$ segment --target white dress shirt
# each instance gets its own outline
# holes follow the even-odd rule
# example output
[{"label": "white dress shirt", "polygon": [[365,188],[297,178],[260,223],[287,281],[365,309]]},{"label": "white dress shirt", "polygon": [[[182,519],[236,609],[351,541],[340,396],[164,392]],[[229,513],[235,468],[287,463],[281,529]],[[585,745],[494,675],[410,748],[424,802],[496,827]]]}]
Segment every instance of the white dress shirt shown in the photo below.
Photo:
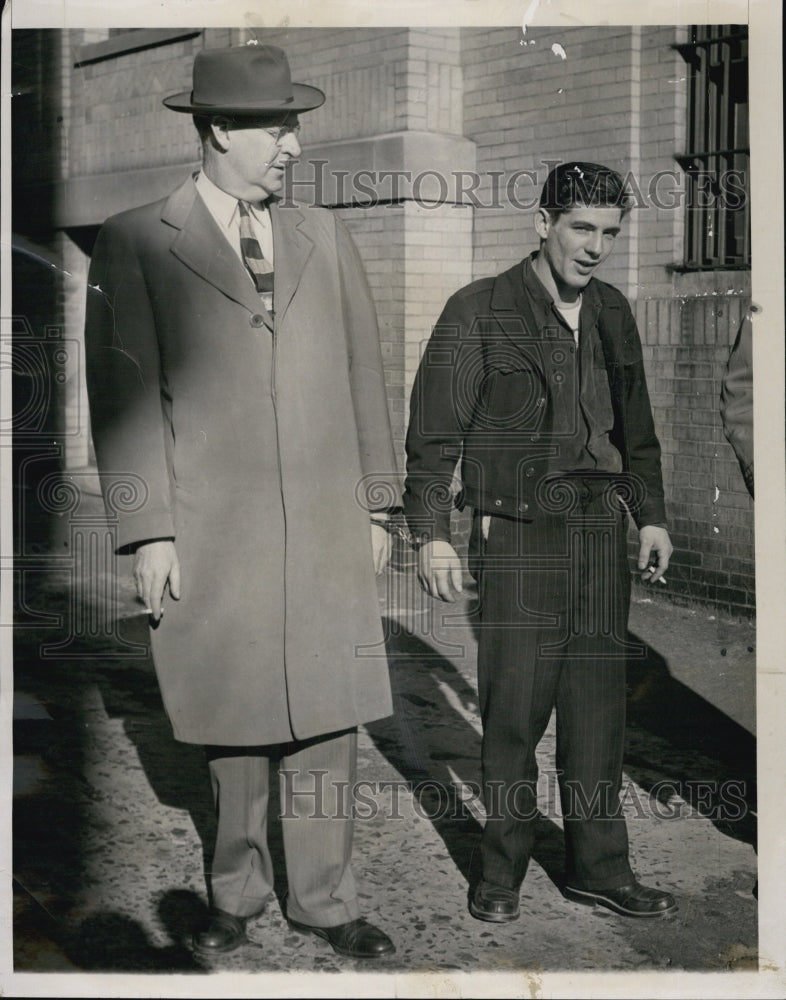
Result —
[{"label": "white dress shirt", "polygon": [[[196,179],[196,187],[206,206],[242,262],[240,243],[238,199],[217,187],[201,170]],[[252,227],[265,257],[270,263],[274,264],[274,253],[272,231],[268,208],[263,204],[258,206],[248,203]],[[253,280],[249,273],[249,280]]]}]

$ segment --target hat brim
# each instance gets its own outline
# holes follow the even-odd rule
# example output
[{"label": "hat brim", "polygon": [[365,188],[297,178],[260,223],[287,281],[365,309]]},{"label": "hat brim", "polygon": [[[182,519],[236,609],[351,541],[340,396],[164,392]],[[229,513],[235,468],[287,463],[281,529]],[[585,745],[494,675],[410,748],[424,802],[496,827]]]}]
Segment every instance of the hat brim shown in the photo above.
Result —
[{"label": "hat brim", "polygon": [[269,113],[281,114],[309,111],[321,106],[325,101],[326,95],[318,88],[303,84],[292,84],[293,97],[286,101],[260,101],[247,104],[233,105],[218,105],[196,104],[192,101],[192,91],[181,92],[163,99],[163,104],[172,111],[201,115],[224,115],[238,117],[249,117]]}]

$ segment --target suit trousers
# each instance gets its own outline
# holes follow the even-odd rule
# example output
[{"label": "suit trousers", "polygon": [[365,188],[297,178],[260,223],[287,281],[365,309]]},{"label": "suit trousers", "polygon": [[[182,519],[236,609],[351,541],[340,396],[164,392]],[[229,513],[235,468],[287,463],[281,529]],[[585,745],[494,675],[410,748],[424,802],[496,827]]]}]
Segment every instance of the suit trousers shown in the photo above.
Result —
[{"label": "suit trousers", "polygon": [[294,920],[314,926],[332,926],[356,919],[360,915],[355,884],[350,865],[353,833],[352,794],[356,772],[357,730],[352,730],[279,746],[206,748],[218,820],[216,841],[210,876],[212,905],[242,918],[259,913],[273,890],[274,874],[267,838],[270,763],[279,764],[280,813],[288,884],[286,914]]},{"label": "suit trousers", "polygon": [[619,887],[631,881],[626,824],[619,804],[625,731],[627,631],[630,589],[624,516],[615,495],[595,479],[572,479],[546,493],[537,516],[528,521],[492,517],[485,541],[480,530],[481,512],[475,514],[470,549],[470,568],[478,580],[480,600],[478,666],[479,697],[483,723],[482,768],[487,819],[480,845],[484,880],[518,889],[526,873],[539,819],[536,749],[556,707],[556,767],[566,848],[566,877],[569,884],[588,889]]}]

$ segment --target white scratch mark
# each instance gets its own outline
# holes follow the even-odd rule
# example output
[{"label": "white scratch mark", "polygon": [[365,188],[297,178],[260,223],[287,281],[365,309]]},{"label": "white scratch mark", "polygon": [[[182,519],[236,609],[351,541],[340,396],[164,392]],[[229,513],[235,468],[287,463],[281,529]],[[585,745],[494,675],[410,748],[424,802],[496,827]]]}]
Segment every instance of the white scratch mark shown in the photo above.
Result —
[{"label": "white scratch mark", "polygon": [[[525,13],[522,22],[522,34],[526,36],[528,26],[531,24],[540,5],[540,0],[531,0],[530,4]],[[519,44],[522,45],[535,44],[535,40],[530,41],[523,37]],[[547,0],[547,4],[551,4],[551,0]]]},{"label": "white scratch mark", "polygon": [[566,53],[563,47],[559,43],[555,43],[551,45],[551,50],[554,55],[559,57],[563,60],[567,59]]},{"label": "white scratch mark", "polygon": [[537,10],[540,5],[540,0],[532,0],[527,10],[524,15],[522,23],[522,33],[526,35],[528,26],[533,19]]},{"label": "white scratch mark", "polygon": [[720,533],[720,529],[716,526],[713,526],[713,532],[716,533]]},{"label": "white scratch mark", "polygon": [[21,240],[14,238],[12,241],[12,249],[30,258],[43,266],[53,272],[60,272],[67,277],[72,278],[73,274],[59,264],[33,249]]},{"label": "white scratch mark", "polygon": [[449,706],[455,713],[461,717],[480,735],[482,734],[482,726],[477,715],[464,705],[458,694],[445,682],[441,680],[437,680],[437,684]]},{"label": "white scratch mark", "polygon": [[460,778],[452,767],[448,764],[447,769],[451,777],[451,781],[455,788],[457,796],[463,804],[481,826],[485,826],[486,816],[485,808],[472,789],[471,785]]},{"label": "white scratch mark", "polygon": [[717,503],[720,495],[720,491],[716,484],[714,488],[715,490],[714,501],[712,502]]}]

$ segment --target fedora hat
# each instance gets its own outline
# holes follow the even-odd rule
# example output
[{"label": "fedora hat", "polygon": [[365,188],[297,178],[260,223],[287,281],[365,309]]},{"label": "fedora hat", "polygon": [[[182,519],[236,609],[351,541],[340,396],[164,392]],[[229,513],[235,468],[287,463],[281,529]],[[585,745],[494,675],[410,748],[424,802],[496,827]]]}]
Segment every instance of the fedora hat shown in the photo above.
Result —
[{"label": "fedora hat", "polygon": [[251,42],[245,45],[228,48],[203,50],[197,53],[193,66],[193,89],[169,96],[163,100],[164,105],[177,112],[209,115],[250,116],[265,113],[294,113],[315,109],[324,103],[325,95],[320,89],[308,85],[293,83],[286,53],[278,47]]}]

